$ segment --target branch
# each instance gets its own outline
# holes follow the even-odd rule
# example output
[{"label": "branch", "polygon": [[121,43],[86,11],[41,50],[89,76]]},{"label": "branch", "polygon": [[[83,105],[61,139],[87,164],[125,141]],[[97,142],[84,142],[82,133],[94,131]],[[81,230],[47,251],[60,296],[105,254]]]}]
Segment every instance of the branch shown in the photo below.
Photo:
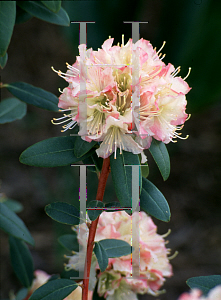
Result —
[{"label": "branch", "polygon": [[[90,271],[94,241],[97,226],[99,218],[99,216],[94,222],[93,220],[89,229],[89,234],[87,248],[87,253],[85,263],[86,267],[85,269],[83,283],[82,296],[82,300],[88,300],[88,293],[89,281]],[[99,175],[99,180],[96,198],[96,200],[103,201],[103,198],[105,190],[107,179],[109,175],[110,171],[110,161],[109,157],[108,157],[103,160],[103,164],[100,176]]]}]

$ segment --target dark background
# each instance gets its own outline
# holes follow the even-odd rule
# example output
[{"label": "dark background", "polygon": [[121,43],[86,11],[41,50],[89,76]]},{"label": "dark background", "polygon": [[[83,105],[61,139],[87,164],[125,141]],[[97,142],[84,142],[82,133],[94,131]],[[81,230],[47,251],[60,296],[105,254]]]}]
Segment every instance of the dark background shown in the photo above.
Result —
[{"label": "dark background", "polygon": [[[109,36],[114,37],[114,45],[121,41],[121,35],[125,34],[125,43],[131,36],[131,24],[123,24],[123,21],[148,21],[148,24],[140,24],[140,36],[150,41],[154,47],[160,48],[164,40],[167,42],[162,52],[167,54],[163,62],[171,63],[176,67],[181,66],[181,76],[185,77],[189,67],[193,67],[187,81],[192,89],[187,96],[187,112],[193,115],[183,128],[183,136],[190,135],[187,140],[167,145],[171,158],[171,175],[165,183],[147,150],[150,172],[149,178],[164,194],[170,205],[172,217],[170,223],[164,223],[154,219],[160,234],[164,234],[169,229],[173,230],[167,238],[172,252],[179,251],[179,255],[172,261],[174,276],[166,280],[164,287],[168,293],[156,298],[163,300],[176,300],[181,293],[189,290],[185,282],[189,277],[221,274],[221,183],[221,110],[220,97],[221,93],[220,76],[221,30],[221,3],[207,0],[183,1],[141,0],[132,2],[112,0],[114,1],[64,1],[62,5],[67,11],[72,21],[95,21],[96,23],[87,25],[87,48],[98,49]],[[19,215],[26,224],[35,240],[36,246],[30,248],[34,259],[35,269],[41,269],[51,274],[60,273],[63,269],[65,251],[58,245],[57,238],[62,234],[71,232],[70,226],[59,225],[51,220],[44,212],[44,206],[50,202],[61,201],[72,203],[78,200],[79,177],[77,168],[72,167],[48,168],[38,168],[22,165],[19,161],[19,155],[29,146],[44,139],[62,135],[60,126],[53,126],[50,121],[56,114],[29,105],[27,114],[23,119],[7,124],[1,125],[0,142],[1,191],[11,198],[20,201],[25,208]],[[79,25],[75,24],[65,28],[33,18],[25,23],[16,25],[8,51],[9,59],[0,80],[4,83],[23,81],[51,92],[59,96],[58,88],[64,88],[67,84],[51,70],[51,66],[66,72],[66,62],[73,64],[78,54]],[[7,298],[10,290],[18,291],[20,285],[12,270],[10,263],[7,235],[1,231],[1,299]],[[97,179],[93,174],[88,172],[87,182],[88,186],[88,198],[92,200],[96,192]],[[104,196],[106,200],[113,200],[111,177]],[[11,96],[7,89],[1,89],[1,100]],[[140,296],[140,299],[152,299],[151,295]]]}]

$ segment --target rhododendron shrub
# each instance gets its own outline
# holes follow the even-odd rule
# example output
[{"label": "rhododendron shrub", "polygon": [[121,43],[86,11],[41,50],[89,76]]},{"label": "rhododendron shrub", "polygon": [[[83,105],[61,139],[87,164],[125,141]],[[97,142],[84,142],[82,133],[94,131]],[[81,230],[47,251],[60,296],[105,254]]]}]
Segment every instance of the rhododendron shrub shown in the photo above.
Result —
[{"label": "rhododendron shrub", "polygon": [[[9,122],[22,117],[26,112],[26,106],[21,101],[64,115],[52,119],[52,124],[62,124],[62,131],[70,132],[69,136],[53,137],[37,143],[22,152],[19,161],[30,166],[45,167],[73,166],[80,161],[80,203],[66,203],[62,201],[47,204],[44,211],[55,221],[74,227],[75,233],[61,236],[58,241],[74,255],[65,256],[68,260],[64,271],[59,275],[51,276],[39,270],[34,273],[33,261],[26,243],[34,246],[34,241],[26,227],[16,214],[5,203],[0,203],[2,227],[9,235],[10,250],[13,269],[24,287],[18,294],[16,299],[31,300],[61,300],[96,299],[119,300],[123,299],[136,300],[139,294],[160,295],[166,279],[172,276],[172,267],[169,261],[174,255],[169,257],[170,250],[165,247],[167,234],[162,236],[157,233],[157,229],[150,216],[165,222],[170,221],[170,208],[164,196],[148,178],[149,170],[146,154],[150,151],[165,181],[170,175],[170,161],[166,146],[169,142],[176,142],[177,138],[186,139],[180,132],[189,116],[186,111],[186,95],[191,90],[186,81],[190,71],[183,80],[179,75],[180,67],[176,68],[170,63],[166,65],[163,61],[164,55],[160,54],[165,44],[157,51],[150,42],[142,38],[135,42],[131,39],[125,44],[122,36],[122,44],[113,45],[114,39],[108,38],[99,50],[87,49],[85,44],[79,45],[79,55],[73,64],[67,64],[68,72],[55,71],[66,80],[68,86],[63,89],[59,98],[50,93],[26,83],[16,82],[9,84],[0,84],[19,99],[9,99],[0,106],[6,113],[0,121]],[[86,202],[86,170],[94,171],[98,177],[98,185],[96,199]],[[208,300],[219,298],[219,288],[209,291],[208,296],[202,296],[198,290],[182,295],[179,300],[191,299]],[[44,9],[44,15],[51,9],[50,14],[63,10],[58,4],[61,1],[39,1],[38,9]],[[111,172],[112,184],[117,198],[108,204],[104,196],[107,179]],[[187,283],[191,287],[208,288],[208,278],[190,279]],[[35,1],[22,1],[22,9],[28,12]],[[220,277],[213,278],[210,290],[221,283]],[[2,7],[7,10],[8,5],[15,5],[15,1],[3,1]],[[16,107],[17,114],[8,114],[9,105]],[[57,3],[58,7],[52,7],[52,2]],[[78,244],[80,249],[76,251]]]}]

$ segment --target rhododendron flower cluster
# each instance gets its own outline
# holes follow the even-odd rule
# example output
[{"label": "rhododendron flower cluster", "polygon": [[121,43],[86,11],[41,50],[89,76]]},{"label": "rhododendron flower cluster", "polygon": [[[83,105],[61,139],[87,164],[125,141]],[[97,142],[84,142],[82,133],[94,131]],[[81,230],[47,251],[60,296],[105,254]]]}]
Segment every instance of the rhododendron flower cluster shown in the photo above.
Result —
[{"label": "rhododendron flower cluster", "polygon": [[[159,290],[165,281],[165,277],[170,277],[172,274],[172,268],[167,255],[169,254],[170,250],[165,247],[165,242],[164,237],[156,233],[157,228],[150,217],[144,212],[136,212],[131,216],[124,211],[120,211],[116,212],[104,212],[100,215],[97,229],[95,237],[95,241],[106,239],[121,239],[131,244],[131,234],[132,218],[138,214],[139,224],[135,224],[139,230],[139,243],[134,248],[133,254],[138,253],[139,255],[139,261],[132,261],[139,266],[140,273],[140,277],[136,278],[131,277],[132,268],[131,261],[131,255],[124,256],[117,258],[109,258],[108,267],[104,272],[99,272],[97,276],[98,280],[98,294],[108,300],[119,299],[137,299],[136,294],[143,294],[148,293],[154,295],[160,294]],[[70,257],[66,268],[81,269],[80,263],[84,265],[84,260],[81,256],[81,252]],[[78,226],[78,236],[79,244],[86,248],[87,242],[87,235],[88,229],[85,223]],[[95,268],[99,270],[98,263]],[[139,252],[139,245],[140,243],[140,255]]]},{"label": "rhododendron flower cluster", "polygon": [[219,285],[210,290],[207,296],[202,296],[202,291],[198,289],[194,289],[189,293],[184,293],[180,296],[178,300],[221,300],[221,285]]},{"label": "rhododendron flower cluster", "polygon": [[187,102],[185,96],[190,89],[187,83],[180,77],[175,76],[180,72],[180,66],[176,70],[172,64],[165,65],[162,59],[160,51],[156,51],[147,40],[141,39],[134,44],[130,38],[125,46],[122,37],[122,45],[112,46],[114,38],[110,38],[103,43],[102,48],[94,52],[92,48],[87,50],[85,44],[79,45],[79,55],[73,65],[67,64],[67,72],[56,71],[58,75],[65,79],[69,85],[63,91],[60,97],[58,106],[69,113],[60,118],[51,120],[55,124],[67,123],[63,125],[64,131],[73,128],[76,124],[80,125],[79,135],[85,140],[89,142],[93,140],[99,142],[99,147],[96,151],[99,156],[105,158],[114,152],[116,157],[117,148],[127,151],[137,154],[150,147],[152,137],[167,144],[178,137],[183,139],[177,131],[181,130],[188,116],[185,111]]}]

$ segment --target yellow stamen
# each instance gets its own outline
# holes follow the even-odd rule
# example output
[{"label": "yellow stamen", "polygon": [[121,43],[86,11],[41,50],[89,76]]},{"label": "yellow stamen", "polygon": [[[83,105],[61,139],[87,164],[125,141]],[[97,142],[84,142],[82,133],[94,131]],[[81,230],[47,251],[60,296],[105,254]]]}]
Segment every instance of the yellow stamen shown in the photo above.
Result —
[{"label": "yellow stamen", "polygon": [[124,46],[124,34],[122,34],[122,43],[121,47]]},{"label": "yellow stamen", "polygon": [[187,80],[185,79],[190,75],[191,69],[191,68],[190,66],[187,74],[183,79],[183,80]]},{"label": "yellow stamen", "polygon": [[166,43],[166,41],[163,41],[163,43],[161,47],[157,52],[157,54],[163,49]]},{"label": "yellow stamen", "polygon": [[167,258],[170,260],[174,259],[178,254],[180,252],[176,251],[175,252],[175,253],[169,257]]}]

